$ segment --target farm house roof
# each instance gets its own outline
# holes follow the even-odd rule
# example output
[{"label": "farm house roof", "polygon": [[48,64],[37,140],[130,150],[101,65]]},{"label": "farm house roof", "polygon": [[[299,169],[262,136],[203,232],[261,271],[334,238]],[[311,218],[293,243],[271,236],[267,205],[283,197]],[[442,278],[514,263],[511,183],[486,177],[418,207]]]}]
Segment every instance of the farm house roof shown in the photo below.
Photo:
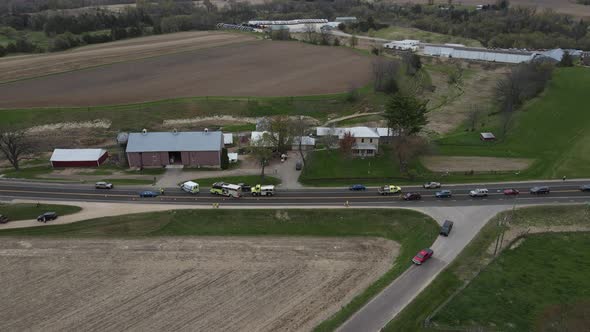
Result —
[{"label": "farm house roof", "polygon": [[55,149],[49,161],[98,161],[107,151],[103,149]]},{"label": "farm house roof", "polygon": [[161,152],[172,151],[176,152],[187,151],[220,151],[222,147],[221,145],[223,140],[221,131],[213,132],[158,132],[136,133],[130,133],[128,142],[126,152]]}]

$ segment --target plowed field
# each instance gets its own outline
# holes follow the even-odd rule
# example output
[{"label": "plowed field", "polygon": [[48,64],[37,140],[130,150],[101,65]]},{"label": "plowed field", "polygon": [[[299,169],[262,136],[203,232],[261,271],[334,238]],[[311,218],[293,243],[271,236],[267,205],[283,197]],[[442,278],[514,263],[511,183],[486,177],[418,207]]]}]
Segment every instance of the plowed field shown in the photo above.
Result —
[{"label": "plowed field", "polygon": [[382,239],[352,238],[215,238],[163,238],[144,240],[3,239],[0,243],[0,273],[3,285],[0,289],[0,330],[139,331],[274,331],[309,330],[333,313],[388,270],[399,248],[396,243]]},{"label": "plowed field", "polygon": [[111,105],[152,101],[171,98],[201,96],[289,96],[312,95],[345,92],[352,86],[362,86],[370,81],[371,71],[371,58],[344,48],[314,46],[297,42],[276,42],[259,40],[238,43],[118,63],[0,85],[0,108],[10,108]]}]

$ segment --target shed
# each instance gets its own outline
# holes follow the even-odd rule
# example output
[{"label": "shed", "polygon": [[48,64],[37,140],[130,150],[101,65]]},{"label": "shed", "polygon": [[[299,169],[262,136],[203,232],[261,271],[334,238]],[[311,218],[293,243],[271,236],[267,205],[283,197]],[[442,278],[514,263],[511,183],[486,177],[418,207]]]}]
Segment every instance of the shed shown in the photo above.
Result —
[{"label": "shed", "polygon": [[493,133],[489,132],[482,132],[484,133],[480,133],[480,139],[483,141],[491,141],[495,140],[495,135]]},{"label": "shed", "polygon": [[233,143],[233,134],[229,133],[224,133],[223,135],[224,145],[232,145]]},{"label": "shed", "polygon": [[52,167],[99,167],[108,157],[108,152],[103,149],[55,149],[50,159]]}]

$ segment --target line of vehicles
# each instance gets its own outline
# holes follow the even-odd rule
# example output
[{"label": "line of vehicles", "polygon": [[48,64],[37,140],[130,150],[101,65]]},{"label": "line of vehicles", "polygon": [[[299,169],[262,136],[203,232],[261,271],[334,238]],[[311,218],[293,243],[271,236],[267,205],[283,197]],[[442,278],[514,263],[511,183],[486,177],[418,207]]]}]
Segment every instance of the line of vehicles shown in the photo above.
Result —
[{"label": "line of vehicles", "polygon": [[[274,196],[276,193],[274,185],[264,185],[258,184],[253,186],[243,183],[234,184],[223,182],[215,182],[209,190],[209,194],[237,198],[242,197],[245,193],[249,193],[253,196]],[[423,195],[418,192],[408,192],[402,193],[402,188],[396,185],[388,184],[377,188],[378,195],[398,195],[404,200],[410,201],[415,200],[421,200]],[[454,197],[451,189],[441,189],[442,185],[438,182],[429,182],[422,185],[423,189],[440,189],[434,193],[434,197],[441,199]],[[193,181],[186,181],[179,185],[181,190],[190,194],[196,194],[200,193],[200,188],[199,184]],[[473,198],[478,198],[487,197],[491,192],[486,188],[476,188],[469,191],[468,195]],[[529,193],[535,195],[540,195],[549,194],[551,191],[548,186],[535,186],[529,189]],[[146,190],[139,193],[139,197],[156,197],[164,194],[164,190],[161,187],[159,191]],[[497,191],[507,196],[516,196],[520,194],[519,190],[515,188],[508,188]],[[113,189],[114,187],[112,183],[101,181],[95,183],[95,189]],[[367,187],[361,184],[353,184],[347,188],[351,191],[366,191]],[[590,192],[590,184],[586,184],[579,187],[582,192]]]},{"label": "line of vehicles", "polygon": [[[401,195],[401,198],[405,200],[420,200],[423,196],[417,192],[412,192],[402,193],[402,188],[399,186],[389,184],[391,185],[380,186],[377,190],[379,195]],[[476,188],[468,192],[469,196],[473,198],[486,197],[491,193],[487,188]],[[535,186],[529,189],[529,193],[535,195],[550,194],[550,188],[547,186]],[[434,195],[437,198],[450,198],[453,196],[453,192],[448,189],[442,189],[435,192]],[[507,196],[515,196],[520,194],[520,190],[513,188],[501,189],[501,193]],[[442,185],[438,182],[429,182],[422,185],[423,189],[440,189]],[[349,191],[366,191],[367,189],[363,184],[355,184],[348,187]],[[579,187],[582,192],[590,192],[590,184],[586,184]]]}]

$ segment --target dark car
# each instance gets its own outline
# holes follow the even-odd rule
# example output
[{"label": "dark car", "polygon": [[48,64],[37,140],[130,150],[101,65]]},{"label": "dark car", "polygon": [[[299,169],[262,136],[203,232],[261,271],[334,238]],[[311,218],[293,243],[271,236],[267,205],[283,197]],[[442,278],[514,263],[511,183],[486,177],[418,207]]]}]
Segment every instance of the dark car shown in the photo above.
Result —
[{"label": "dark car", "polygon": [[448,236],[450,233],[453,227],[453,221],[447,220],[446,219],[441,227],[439,234],[444,236]]},{"label": "dark car", "polygon": [[297,161],[295,167],[296,170],[298,171],[302,169],[303,165],[304,164],[300,161]]},{"label": "dark car", "polygon": [[550,192],[550,191],[549,187],[545,186],[537,186],[530,189],[530,191],[531,194],[549,194]]},{"label": "dark car", "polygon": [[420,200],[422,198],[420,194],[418,193],[411,193],[411,192],[403,195],[403,199],[408,201],[411,200]]},{"label": "dark car", "polygon": [[8,222],[9,220],[6,216],[2,215],[0,215],[0,224],[3,224]]},{"label": "dark car", "polygon": [[356,191],[362,191],[366,190],[366,187],[364,185],[360,184],[354,184],[349,187],[349,190]]},{"label": "dark car", "polygon": [[144,191],[139,194],[140,197],[156,197],[160,195],[156,192],[152,191]]},{"label": "dark car", "polygon": [[436,198],[448,198],[452,197],[452,192],[449,190],[443,190],[436,192],[435,195]]},{"label": "dark car", "polygon": [[590,184],[584,184],[586,185],[582,185],[580,188],[581,191],[584,192],[590,191]]},{"label": "dark car", "polygon": [[507,189],[503,190],[503,194],[506,195],[518,195],[519,193],[520,192],[516,189],[515,189],[509,188],[511,189]]},{"label": "dark car", "polygon": [[244,183],[240,183],[237,185],[241,186],[242,192],[251,192],[252,187],[249,185]]},{"label": "dark car", "polygon": [[416,254],[412,260],[413,263],[417,265],[420,265],[430,258],[433,254],[433,250],[429,248],[427,248],[420,251],[420,252]]},{"label": "dark car", "polygon": [[56,212],[46,212],[38,216],[37,221],[44,222],[57,219],[58,216]]}]

